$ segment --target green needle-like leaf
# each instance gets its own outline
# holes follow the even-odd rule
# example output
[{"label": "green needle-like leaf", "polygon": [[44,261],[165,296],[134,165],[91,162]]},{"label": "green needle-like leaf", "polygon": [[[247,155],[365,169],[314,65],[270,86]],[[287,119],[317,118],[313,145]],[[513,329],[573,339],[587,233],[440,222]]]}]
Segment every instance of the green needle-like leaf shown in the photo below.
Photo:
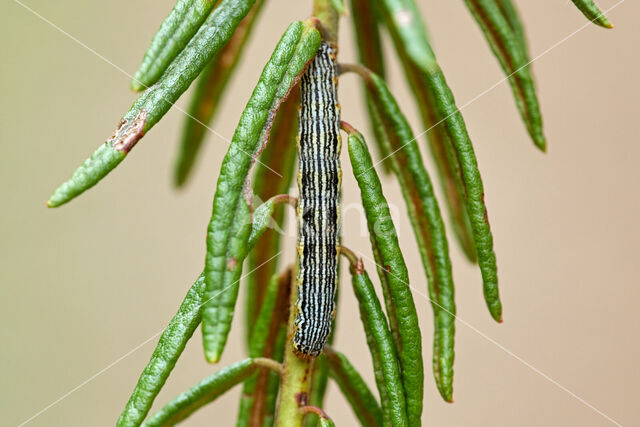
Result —
[{"label": "green needle-like leaf", "polygon": [[501,10],[516,38],[520,44],[520,48],[524,53],[527,58],[527,62],[529,61],[528,44],[525,35],[524,27],[520,18],[520,16],[516,7],[512,0],[497,0],[497,3]]},{"label": "green needle-like leaf", "polygon": [[[234,241],[232,229],[238,221],[237,217],[250,207],[243,193],[249,187],[247,181],[251,165],[267,142],[275,113],[304,69],[307,63],[317,52],[320,42],[320,33],[309,23],[296,22],[290,25],[278,44],[271,58],[265,67],[257,85],[243,112],[221,167],[213,204],[212,214],[207,233],[207,253],[205,265],[205,280],[206,284],[205,303],[203,314],[203,340],[206,359],[211,362],[217,362],[222,354],[233,314],[234,306],[224,304],[230,302],[233,296],[237,296],[237,282],[226,280],[231,275],[240,277],[242,265],[241,258],[233,257],[235,250],[246,249],[246,243],[238,239]],[[225,289],[225,285],[232,287],[224,301],[210,299],[215,295]]]},{"label": "green needle-like leaf", "polygon": [[424,374],[420,327],[410,286],[407,268],[398,242],[396,230],[378,177],[365,142],[361,134],[353,129],[349,129],[348,149],[354,175],[357,180],[367,220],[373,254],[382,286],[390,327],[400,360],[408,413],[411,420],[419,420],[422,410]]},{"label": "green needle-like leaf", "polygon": [[204,293],[204,275],[201,274],[188,292],[178,311],[162,334],[149,362],[143,371],[130,398],[117,422],[117,427],[132,427],[140,425],[148,413],[155,399],[184,349],[186,344],[201,321],[201,311],[202,297]]},{"label": "green needle-like leaf", "polygon": [[179,187],[184,185],[192,170],[207,132],[207,127],[212,121],[220,105],[220,101],[237,64],[242,55],[244,48],[265,1],[257,0],[249,13],[242,21],[229,41],[204,69],[197,81],[188,110],[188,114],[183,123],[182,135],[174,171],[174,184]]},{"label": "green needle-like leaf", "polygon": [[399,56],[403,65],[425,128],[431,154],[435,162],[455,236],[468,259],[472,262],[478,262],[473,233],[468,213],[466,190],[461,171],[461,165],[441,117],[438,112],[433,94],[428,89],[429,85],[426,78],[426,74],[421,71],[417,65],[408,58],[406,54],[399,52]]},{"label": "green needle-like leaf", "polygon": [[141,66],[136,72],[131,83],[131,87],[135,92],[143,90],[157,82],[160,77],[170,64],[196,33],[215,5],[216,0],[178,0],[176,4],[153,38],[150,46],[144,56]]},{"label": "green needle-like leaf", "polygon": [[382,426],[382,414],[380,406],[367,385],[360,375],[344,354],[334,351],[329,347],[325,347],[324,352],[324,357],[319,360],[325,360],[330,368],[330,375],[338,385],[344,396],[350,404],[354,414],[358,419],[363,427],[378,426]]},{"label": "green needle-like leaf", "polygon": [[253,359],[249,358],[222,369],[211,376],[203,380],[185,392],[179,395],[144,422],[143,426],[148,427],[164,426],[176,424],[190,416],[191,414],[203,406],[211,402],[234,386],[238,384],[251,375],[255,371],[258,366]]},{"label": "green needle-like leaf", "polygon": [[[221,269],[215,270],[210,269],[209,252],[207,254],[207,264],[205,268],[205,297],[203,305],[203,323],[202,327],[205,350],[205,355],[208,361],[215,363],[219,360],[226,344],[236,306],[242,272],[243,263],[249,249],[249,239],[252,228],[250,208],[245,199],[241,198],[237,204],[235,214],[227,215],[232,219],[226,254],[223,259],[224,263]],[[206,277],[212,278],[209,282]]]},{"label": "green needle-like leaf", "polygon": [[[473,147],[461,114],[455,104],[454,98],[427,40],[425,31],[413,0],[381,0],[386,19],[397,50],[408,56],[426,75],[428,90],[432,93],[437,111],[444,121],[445,127],[454,147],[461,166],[461,170],[466,189],[468,213],[473,230],[479,264],[483,279],[483,289],[486,303],[493,318],[497,321],[502,321],[502,308],[499,296],[496,258],[493,248],[493,237],[490,229],[486,207],[484,201],[484,189]],[[404,140],[403,145],[409,141]]]},{"label": "green needle-like leaf", "polygon": [[534,84],[529,65],[527,54],[518,35],[513,30],[507,18],[496,0],[464,0],[467,6],[478,23],[493,52],[500,64],[510,83],[519,111],[531,137],[538,148],[544,151],[546,147],[546,142],[543,134],[542,121]]},{"label": "green needle-like leaf", "polygon": [[[444,399],[448,401],[452,400],[452,387],[454,354],[455,314],[454,288],[447,240],[443,221],[429,176],[425,168],[415,139],[406,119],[382,79],[374,74],[362,69],[355,69],[364,77],[385,126],[390,151],[395,153],[390,158],[393,171],[399,181],[417,241],[423,265],[428,281],[428,289],[434,317],[433,371],[437,386]],[[397,274],[392,269],[388,276]]]},{"label": "green needle-like leaf", "polygon": [[321,427],[335,427],[335,423],[329,418],[321,417],[319,417]]},{"label": "green needle-like leaf", "polygon": [[57,188],[47,203],[48,207],[56,207],[68,202],[96,184],[120,163],[137,142],[141,138],[159,121],[174,103],[196,78],[215,54],[224,46],[234,33],[235,29],[253,6],[255,0],[224,0],[208,17],[196,34],[166,70],[161,79],[141,95],[121,121],[119,126],[111,138],[97,149],[94,154],[77,169],[69,180]]},{"label": "green needle-like leaf", "polygon": [[[178,311],[162,334],[149,362],[143,371],[133,392],[126,406],[117,423],[118,427],[138,426],[147,414],[152,405],[155,398],[164,384],[186,344],[201,321],[201,312],[204,299],[205,285],[203,272],[189,290]],[[254,357],[263,356],[278,360],[282,358],[282,344],[273,344],[280,334],[281,326],[274,325],[276,335],[271,331],[266,335],[262,334],[253,340],[250,355]],[[277,203],[287,201],[284,197],[276,197],[261,205],[255,212],[251,229],[253,233],[247,247],[251,248],[260,237],[259,229],[265,231],[269,213],[273,211],[273,206]],[[280,309],[279,321],[281,325],[286,317],[289,285],[281,283],[279,287],[274,288],[279,292],[284,289],[285,295],[278,294],[277,299]],[[275,345],[275,350],[267,352],[261,351],[261,346]],[[268,312],[270,305],[264,311]],[[266,339],[264,344],[261,339]]]},{"label": "green needle-like leaf", "polygon": [[384,424],[396,427],[414,425],[420,425],[409,423],[400,366],[391,334],[388,327],[386,318],[371,282],[362,264],[362,260],[358,260],[351,267],[353,289],[359,304],[360,314],[374,365],[374,369],[379,370],[382,382],[376,381],[381,396]]},{"label": "green needle-like leaf", "polygon": [[595,24],[608,29],[613,28],[613,26],[606,17],[595,4],[592,0],[572,0],[576,6],[584,15],[586,17]]}]

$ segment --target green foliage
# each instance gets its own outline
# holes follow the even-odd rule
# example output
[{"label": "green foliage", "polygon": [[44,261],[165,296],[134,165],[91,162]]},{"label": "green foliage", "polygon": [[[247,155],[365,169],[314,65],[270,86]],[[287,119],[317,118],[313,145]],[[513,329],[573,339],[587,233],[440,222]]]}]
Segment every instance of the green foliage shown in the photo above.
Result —
[{"label": "green foliage", "polygon": [[[329,376],[337,383],[362,426],[421,426],[424,375],[420,327],[398,238],[375,166],[380,163],[398,179],[421,257],[434,316],[433,371],[436,386],[445,401],[452,401],[455,321],[454,283],[445,226],[432,184],[410,125],[384,81],[384,56],[378,27],[386,26],[403,67],[425,127],[454,232],[468,259],[479,264],[486,304],[493,319],[502,321],[495,255],[479,169],[467,128],[429,43],[424,26],[414,0],[350,0],[360,64],[340,64],[339,70],[357,72],[363,79],[369,119],[380,161],[374,164],[363,136],[347,122],[341,123],[348,135],[348,152],[366,216],[371,246],[384,300],[384,311],[361,259],[343,245],[340,250],[349,259],[352,283],[373,365],[378,399],[345,355],[326,346],[319,359],[298,354],[291,343],[297,311],[295,277],[300,266],[291,267],[278,274],[278,264],[272,261],[281,253],[278,229],[285,219],[284,202],[296,206],[300,218],[302,213],[295,198],[287,194],[295,172],[295,136],[298,129],[297,112],[300,96],[297,84],[322,42],[338,48],[338,17],[346,11],[342,0],[315,0],[311,20],[291,23],[272,53],[242,114],[219,173],[206,240],[207,248],[204,268],[161,337],[117,423],[119,427],[173,425],[243,381],[237,426],[323,426],[335,425],[322,408]],[[132,84],[134,90],[146,89],[123,118],[115,134],[95,151],[51,197],[47,204],[52,208],[68,202],[103,179],[162,117],[196,78],[200,75],[185,122],[174,176],[176,185],[183,185],[191,172],[208,125],[213,118],[263,4],[264,0],[205,0],[179,0],[153,39]],[[534,144],[544,151],[546,145],[522,22],[512,0],[465,0],[510,83],[520,113]],[[202,322],[205,359],[216,363],[222,355],[232,323],[245,259],[248,263],[246,323],[249,358],[226,367],[187,390],[147,419],[148,412],[197,326]],[[588,19],[610,29],[610,23],[591,0],[572,0]],[[250,181],[252,165],[261,162]]]},{"label": "green foliage", "polygon": [[403,375],[403,381],[410,423],[418,423],[422,409],[424,374],[420,327],[409,283],[408,271],[398,242],[397,235],[386,200],[382,192],[381,184],[374,168],[364,138],[356,131],[352,131],[348,138],[348,149],[354,175],[357,180],[367,220],[372,249],[382,287],[390,328],[398,354]]},{"label": "green foliage", "polygon": [[184,122],[178,157],[177,156],[174,173],[174,183],[178,186],[183,186],[193,168],[197,156],[206,134],[207,127],[211,122],[219,108],[221,99],[236,66],[242,56],[244,48],[265,1],[257,0],[254,6],[241,22],[230,40],[213,58],[202,72],[198,80],[187,112],[191,120],[185,120]]},{"label": "green foliage", "polygon": [[238,384],[248,377],[255,371],[258,366],[253,358],[248,358],[223,369],[203,380],[175,398],[154,414],[146,421],[142,425],[146,427],[152,427],[170,425],[174,425],[188,417],[199,408],[211,402],[234,386]]},{"label": "green foliage", "polygon": [[201,321],[201,313],[202,299],[204,292],[204,276],[202,273],[189,290],[178,311],[163,332],[149,362],[144,369],[132,394],[123,412],[117,422],[117,427],[139,426],[145,418],[149,411],[155,398],[160,391],[193,333]]},{"label": "green foliage", "polygon": [[364,380],[344,354],[334,351],[330,347],[326,347],[324,353],[324,357],[320,359],[326,361],[330,369],[330,376],[338,385],[340,389],[352,408],[354,414],[363,426],[382,426],[382,412],[380,406]]},{"label": "green foliage", "polygon": [[[433,372],[439,389],[445,400],[451,400],[451,385],[452,377],[455,304],[453,297],[453,282],[444,225],[429,176],[424,167],[421,156],[409,125],[383,80],[374,74],[358,69],[361,72],[372,95],[373,101],[379,111],[384,123],[390,152],[397,151],[390,159],[393,171],[399,181],[419,248],[428,282],[429,295],[434,314]],[[408,280],[404,280],[401,275],[394,278],[405,285],[398,285],[407,287]],[[411,141],[403,146],[401,141]],[[370,168],[362,168],[364,174]],[[396,269],[392,275],[399,274]]]},{"label": "green foliage", "polygon": [[484,201],[484,189],[473,147],[461,114],[456,106],[451,90],[448,86],[427,40],[425,31],[414,3],[410,0],[383,0],[386,23],[393,36],[396,49],[402,52],[424,73],[429,90],[433,95],[435,107],[443,118],[446,129],[452,142],[461,167],[462,176],[466,191],[468,213],[473,231],[479,265],[482,273],[485,299],[492,317],[497,321],[502,321],[502,306],[499,298],[496,257],[493,248],[493,238],[489,224],[487,211]]},{"label": "green foliage", "polygon": [[122,119],[120,125],[111,138],[97,149],[95,153],[75,172],[69,180],[56,189],[48,202],[48,207],[56,207],[68,202],[96,184],[120,163],[137,142],[141,138],[157,123],[196,78],[215,54],[228,42],[236,28],[252,7],[255,0],[224,0],[208,17],[186,46],[164,72],[161,79],[141,95]]},{"label": "green foliage", "polygon": [[592,0],[572,0],[576,6],[584,15],[586,17],[595,24],[601,26],[605,28],[613,28],[613,26],[606,17],[599,9]]},{"label": "green foliage", "polygon": [[405,395],[408,390],[404,390],[402,371],[397,352],[386,318],[368,275],[364,269],[361,260],[351,261],[352,285],[359,303],[360,315],[364,328],[374,367],[381,374],[376,379],[382,403],[383,420],[385,425],[402,426],[416,425],[415,414],[411,414],[414,424],[409,424],[409,420]]},{"label": "green foliage", "polygon": [[[521,38],[518,33],[522,34],[521,24],[509,20],[501,8],[499,2],[495,0],[464,0],[482,30],[493,52],[510,82],[517,106],[535,144],[542,150],[546,150],[546,142],[542,130],[542,122],[533,80],[528,66],[529,59]],[[516,31],[512,28],[512,24],[516,27]]]},{"label": "green foliage", "polygon": [[141,65],[132,79],[131,86],[134,91],[141,91],[154,84],[160,77],[178,54],[182,51],[199,29],[217,1],[213,0],[179,0],[154,37],[148,50],[145,54]]}]

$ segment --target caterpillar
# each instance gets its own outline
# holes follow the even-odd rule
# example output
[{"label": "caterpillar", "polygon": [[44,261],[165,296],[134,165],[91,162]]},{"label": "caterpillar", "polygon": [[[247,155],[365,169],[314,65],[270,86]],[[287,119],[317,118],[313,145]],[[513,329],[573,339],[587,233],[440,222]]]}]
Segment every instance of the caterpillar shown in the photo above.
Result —
[{"label": "caterpillar", "polygon": [[297,354],[304,357],[314,357],[320,354],[328,338],[334,314],[334,301],[337,282],[337,273],[339,246],[339,236],[338,232],[341,174],[339,158],[341,142],[339,130],[340,108],[337,99],[336,59],[334,49],[327,43],[323,41],[314,59],[301,79],[300,87],[299,132],[297,138],[299,169],[297,177],[299,196],[297,209],[298,229],[297,251],[298,255],[298,270],[296,278],[297,295],[293,333],[293,347]]}]

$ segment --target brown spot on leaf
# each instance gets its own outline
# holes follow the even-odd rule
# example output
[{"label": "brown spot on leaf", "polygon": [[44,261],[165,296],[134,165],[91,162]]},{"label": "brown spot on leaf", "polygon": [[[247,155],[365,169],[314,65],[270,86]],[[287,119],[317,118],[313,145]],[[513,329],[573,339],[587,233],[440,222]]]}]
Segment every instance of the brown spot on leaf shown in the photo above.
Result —
[{"label": "brown spot on leaf", "polygon": [[126,153],[130,151],[140,138],[141,139],[144,135],[144,129],[147,119],[149,113],[145,110],[141,110],[132,122],[124,119],[123,119],[109,141],[114,149]]}]

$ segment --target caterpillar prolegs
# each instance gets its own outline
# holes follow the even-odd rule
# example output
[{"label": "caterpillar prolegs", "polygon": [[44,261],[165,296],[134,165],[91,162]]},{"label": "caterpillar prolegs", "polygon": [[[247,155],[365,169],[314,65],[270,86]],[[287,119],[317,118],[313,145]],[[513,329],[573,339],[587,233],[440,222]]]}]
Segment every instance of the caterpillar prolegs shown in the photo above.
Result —
[{"label": "caterpillar prolegs", "polygon": [[341,143],[339,129],[340,108],[337,99],[336,59],[334,49],[323,41],[316,56],[301,79],[300,87],[299,132],[297,141],[299,168],[297,177],[299,192],[297,212],[298,220],[298,237],[297,246],[298,258],[296,315],[294,323],[293,344],[295,350],[302,356],[318,356],[326,343],[334,314],[334,301],[337,282],[338,250],[339,236],[338,232],[341,174],[339,156]]}]

